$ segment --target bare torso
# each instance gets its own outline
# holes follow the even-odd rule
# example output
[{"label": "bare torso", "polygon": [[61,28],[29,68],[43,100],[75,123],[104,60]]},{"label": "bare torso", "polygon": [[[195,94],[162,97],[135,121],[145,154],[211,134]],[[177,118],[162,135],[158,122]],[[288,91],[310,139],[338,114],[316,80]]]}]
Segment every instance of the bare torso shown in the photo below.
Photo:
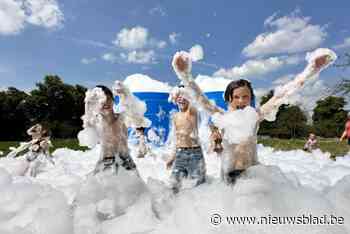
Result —
[{"label": "bare torso", "polygon": [[179,112],[175,114],[174,119],[174,123],[176,139],[176,148],[187,147],[194,147],[199,146],[198,133],[198,119],[197,112],[194,108],[190,107],[187,111],[183,112]]},{"label": "bare torso", "polygon": [[113,114],[111,115],[103,116],[102,121],[102,127],[100,135],[101,136],[102,158],[114,157],[114,156],[119,154],[126,155],[128,154],[127,133],[127,128],[124,123],[121,116],[117,114]]}]

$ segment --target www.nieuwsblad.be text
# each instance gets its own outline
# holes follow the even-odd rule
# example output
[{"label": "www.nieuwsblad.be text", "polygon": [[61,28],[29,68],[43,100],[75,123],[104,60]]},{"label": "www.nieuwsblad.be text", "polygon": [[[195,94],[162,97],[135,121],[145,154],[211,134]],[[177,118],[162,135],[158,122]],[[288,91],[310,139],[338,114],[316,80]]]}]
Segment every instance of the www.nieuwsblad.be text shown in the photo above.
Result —
[{"label": "www.nieuwsblad.be text", "polygon": [[210,223],[215,226],[226,224],[233,225],[247,225],[251,224],[264,225],[344,225],[344,217],[340,217],[333,215],[314,216],[311,214],[304,214],[297,216],[276,216],[270,215],[257,217],[253,216],[225,216],[217,213],[210,216]]}]

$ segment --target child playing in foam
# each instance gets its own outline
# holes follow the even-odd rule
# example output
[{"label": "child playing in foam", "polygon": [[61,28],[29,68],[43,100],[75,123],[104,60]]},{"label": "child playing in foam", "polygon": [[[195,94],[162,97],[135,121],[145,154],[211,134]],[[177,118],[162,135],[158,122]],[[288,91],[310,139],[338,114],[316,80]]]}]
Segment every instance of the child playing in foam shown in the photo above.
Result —
[{"label": "child playing in foam", "polygon": [[225,100],[228,104],[228,111],[225,112],[217,106],[212,104],[194,81],[191,74],[191,56],[186,52],[179,52],[175,54],[172,63],[174,69],[177,75],[183,82],[188,87],[192,90],[193,101],[211,115],[214,124],[222,131],[223,137],[223,149],[221,157],[221,177],[227,183],[234,183],[235,179],[250,166],[257,164],[256,146],[257,144],[257,132],[261,121],[265,119],[270,121],[274,120],[279,107],[284,103],[288,103],[288,98],[293,94],[303,87],[304,83],[309,79],[316,77],[321,71],[335,61],[336,57],[335,53],[328,49],[318,49],[306,56],[308,64],[304,71],[295,77],[296,78],[282,87],[277,88],[274,96],[257,111],[252,107],[249,106],[254,94],[251,83],[243,79],[231,82],[227,87],[225,93]]},{"label": "child playing in foam", "polygon": [[318,148],[318,143],[316,135],[312,133],[311,134],[310,132],[309,137],[305,144],[303,149],[306,151],[311,152],[317,148]]},{"label": "child playing in foam", "polygon": [[129,153],[127,138],[128,136],[127,127],[149,127],[150,121],[142,116],[146,110],[145,104],[132,95],[128,89],[120,82],[116,80],[113,90],[114,94],[120,96],[120,101],[118,107],[119,113],[114,113],[113,108],[114,99],[112,91],[104,86],[100,85],[93,89],[87,91],[85,101],[85,113],[82,118],[84,123],[84,130],[79,133],[78,137],[81,145],[86,145],[92,148],[96,143],[101,143],[101,154],[100,159],[97,163],[94,174],[111,168],[117,174],[119,169],[123,168],[128,171],[136,171],[136,166]]},{"label": "child playing in foam", "polygon": [[26,163],[25,169],[22,175],[27,175],[32,177],[36,177],[38,170],[46,161],[50,161],[53,165],[54,163],[49,153],[49,149],[52,145],[50,138],[48,129],[47,129],[40,124],[35,124],[27,130],[27,134],[33,138],[30,142],[23,143],[17,148],[10,152],[7,156],[9,158],[13,158],[20,153],[28,149],[28,152],[24,154],[24,156]]},{"label": "child playing in foam", "polygon": [[180,86],[173,89],[169,96],[169,100],[177,105],[179,109],[179,112],[174,113],[172,120],[171,149],[171,157],[167,160],[166,165],[169,170],[172,166],[171,183],[172,190],[176,193],[180,190],[184,178],[192,179],[193,185],[197,186],[205,182],[206,173],[205,162],[199,140],[198,130],[199,122],[198,110],[190,103],[190,96],[184,87]]}]

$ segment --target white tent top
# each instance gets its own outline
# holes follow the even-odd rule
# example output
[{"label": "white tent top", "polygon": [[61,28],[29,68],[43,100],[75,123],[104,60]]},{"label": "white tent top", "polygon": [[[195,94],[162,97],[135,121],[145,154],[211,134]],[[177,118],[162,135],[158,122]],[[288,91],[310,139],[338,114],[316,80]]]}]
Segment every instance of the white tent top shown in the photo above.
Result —
[{"label": "white tent top", "polygon": [[[173,88],[169,84],[153,79],[147,75],[141,74],[134,74],[129,76],[124,80],[124,84],[129,88],[131,92],[155,92],[168,93]],[[231,81],[231,80],[219,77],[211,77],[203,75],[198,75],[195,80],[196,82],[203,91],[206,92],[225,91],[226,87]]]}]

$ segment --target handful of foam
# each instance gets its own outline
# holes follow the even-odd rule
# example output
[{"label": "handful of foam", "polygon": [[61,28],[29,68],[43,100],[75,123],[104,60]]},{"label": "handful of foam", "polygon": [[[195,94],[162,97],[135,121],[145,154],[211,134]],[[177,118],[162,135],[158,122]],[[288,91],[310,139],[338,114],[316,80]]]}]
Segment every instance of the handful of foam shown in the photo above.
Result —
[{"label": "handful of foam", "polygon": [[81,117],[83,121],[83,130],[78,133],[78,138],[80,146],[86,146],[92,149],[98,142],[99,137],[98,136],[97,129],[100,123],[100,112],[104,103],[106,102],[107,98],[105,94],[101,88],[97,87],[89,90],[85,93],[85,100],[84,98],[85,106],[85,114]]},{"label": "handful of foam", "polygon": [[193,79],[189,77],[188,74],[190,74],[192,69],[192,61],[191,56],[188,52],[182,51],[179,52],[176,52],[174,56],[173,55],[172,65],[175,72],[180,79],[185,82],[185,84],[189,81],[185,79]]},{"label": "handful of foam", "polygon": [[130,91],[123,83],[118,80],[116,80],[114,84],[112,89],[114,94],[119,96],[120,98],[119,102],[116,108],[117,112],[123,113],[125,117],[125,122],[128,127],[136,128],[141,127],[147,128],[151,125],[151,121],[143,116],[147,110],[146,103],[140,100],[130,92]]},{"label": "handful of foam", "polygon": [[253,107],[248,106],[243,109],[240,109],[233,111],[223,113],[216,113],[212,116],[212,120],[215,125],[221,130],[223,130],[223,139],[232,144],[238,144],[243,141],[252,136],[256,135],[256,130],[258,119],[258,115],[256,111]]}]

